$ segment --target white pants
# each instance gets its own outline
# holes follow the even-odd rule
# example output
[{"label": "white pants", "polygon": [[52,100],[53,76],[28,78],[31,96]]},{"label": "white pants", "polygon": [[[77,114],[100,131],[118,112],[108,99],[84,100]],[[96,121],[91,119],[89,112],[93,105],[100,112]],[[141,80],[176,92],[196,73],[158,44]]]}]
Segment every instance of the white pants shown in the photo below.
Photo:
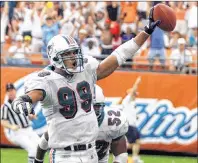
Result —
[{"label": "white pants", "polygon": [[49,154],[50,162],[57,163],[98,163],[98,158],[97,153],[94,145],[93,147],[87,150],[81,151],[66,151],[63,149],[51,149]]},{"label": "white pants", "polygon": [[183,35],[186,34],[187,30],[187,24],[185,20],[178,20],[177,19],[176,24],[174,31],[176,31]]},{"label": "white pants", "polygon": [[35,157],[38,144],[40,139],[38,135],[33,131],[32,127],[27,127],[29,128],[23,128],[16,131],[8,130],[8,132],[6,132],[6,136],[9,141],[25,149],[28,153],[28,157]]}]

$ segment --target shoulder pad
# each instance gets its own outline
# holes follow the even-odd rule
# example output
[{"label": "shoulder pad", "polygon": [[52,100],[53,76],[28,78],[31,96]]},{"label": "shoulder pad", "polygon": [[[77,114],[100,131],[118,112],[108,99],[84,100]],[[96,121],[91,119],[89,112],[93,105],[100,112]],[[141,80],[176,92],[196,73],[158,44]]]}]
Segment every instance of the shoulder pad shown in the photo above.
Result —
[{"label": "shoulder pad", "polygon": [[96,70],[99,64],[99,60],[98,62],[97,59],[92,57],[93,56],[86,56],[85,59],[86,60],[88,61],[86,62],[85,66],[90,66],[88,67],[92,70]]},{"label": "shoulder pad", "polygon": [[39,78],[40,77],[44,77],[47,76],[51,74],[49,71],[42,71],[38,73]]}]

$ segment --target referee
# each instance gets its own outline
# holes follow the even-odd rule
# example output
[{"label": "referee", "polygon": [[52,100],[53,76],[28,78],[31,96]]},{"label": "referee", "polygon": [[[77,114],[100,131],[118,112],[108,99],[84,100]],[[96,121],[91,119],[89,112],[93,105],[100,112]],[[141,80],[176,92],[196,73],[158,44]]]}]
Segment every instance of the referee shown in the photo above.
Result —
[{"label": "referee", "polygon": [[16,98],[16,90],[13,84],[12,83],[8,83],[7,85],[6,83],[6,94],[8,98],[2,106],[1,109],[1,124],[4,128],[5,135],[6,137],[10,142],[23,148],[28,152],[28,163],[33,163],[34,158],[36,153],[36,149],[40,139],[37,134],[33,131],[32,127],[31,127],[29,118],[27,117],[23,114],[17,114],[11,109],[11,105],[12,101]]}]

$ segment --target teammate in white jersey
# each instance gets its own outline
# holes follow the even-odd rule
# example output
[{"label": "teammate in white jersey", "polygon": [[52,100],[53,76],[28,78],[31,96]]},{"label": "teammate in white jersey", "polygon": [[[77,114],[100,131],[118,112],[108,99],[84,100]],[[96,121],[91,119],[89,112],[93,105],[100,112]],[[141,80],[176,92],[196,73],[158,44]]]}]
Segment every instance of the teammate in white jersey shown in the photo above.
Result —
[{"label": "teammate in white jersey", "polygon": [[127,161],[128,156],[127,151],[127,142],[125,136],[128,130],[128,121],[125,115],[118,107],[114,108],[115,107],[109,107],[105,106],[105,97],[104,97],[102,89],[97,85],[95,85],[95,93],[94,108],[98,119],[99,127],[99,134],[97,138],[96,145],[97,152],[99,161],[99,163],[108,163],[110,146],[111,148],[112,154],[115,156],[114,163],[126,163]]},{"label": "teammate in white jersey", "polygon": [[27,115],[32,111],[31,104],[41,100],[41,102],[48,125],[49,142],[49,148],[54,149],[51,161],[55,163],[71,162],[96,163],[98,159],[97,156],[94,144],[98,134],[98,126],[96,116],[93,109],[93,103],[92,96],[95,82],[108,76],[114,72],[118,66],[122,65],[127,59],[133,57],[139,49],[148,38],[160,21],[153,21],[153,9],[152,7],[150,14],[149,24],[145,26],[145,30],[141,32],[134,38],[118,47],[114,52],[99,64],[96,59],[90,58],[85,59],[81,53],[79,46],[73,38],[67,35],[58,35],[53,37],[49,42],[47,46],[47,53],[51,64],[54,68],[54,70],[45,70],[31,74],[25,83],[25,95],[19,97],[12,102],[13,110],[17,113],[23,113]]}]

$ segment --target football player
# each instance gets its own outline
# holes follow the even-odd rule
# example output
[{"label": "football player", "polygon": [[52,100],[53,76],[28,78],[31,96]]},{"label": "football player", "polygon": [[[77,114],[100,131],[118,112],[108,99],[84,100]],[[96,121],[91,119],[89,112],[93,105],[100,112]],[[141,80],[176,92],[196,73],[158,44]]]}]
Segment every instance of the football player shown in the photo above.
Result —
[{"label": "football player", "polygon": [[[128,156],[127,151],[127,144],[125,136],[128,130],[128,121],[126,117],[122,111],[118,108],[114,108],[108,107],[105,106],[105,97],[104,97],[102,89],[97,85],[95,85],[95,90],[94,109],[97,116],[99,128],[99,134],[97,138],[96,144],[96,148],[98,157],[98,162],[101,163],[108,163],[109,155],[109,153],[110,147],[112,152],[115,157],[114,159],[114,163],[126,163],[127,161]],[[37,153],[35,161],[35,163],[42,163],[44,158],[44,156],[48,148],[48,133],[46,132],[42,137],[40,142],[37,148]],[[50,156],[51,157],[52,150],[51,149]]]},{"label": "football player", "polygon": [[102,89],[97,85],[95,85],[95,93],[94,108],[98,119],[99,129],[99,134],[97,138],[96,145],[99,163],[108,163],[109,155],[109,151],[111,148],[111,151],[115,158],[114,159],[114,163],[126,163],[128,158],[127,149],[127,142],[125,136],[128,130],[128,121],[124,113],[117,107],[109,107],[105,106],[105,97],[104,97]]},{"label": "football player", "polygon": [[36,102],[40,101],[43,108],[43,112],[46,118],[48,126],[48,133],[49,137],[48,144],[52,151],[53,157],[50,157],[51,161],[55,163],[67,162],[96,163],[98,159],[95,147],[95,143],[98,133],[98,125],[95,113],[93,109],[93,97],[94,85],[96,81],[105,78],[114,72],[118,66],[122,65],[127,59],[132,58],[139,49],[148,38],[160,21],[153,21],[153,7],[150,12],[150,17],[148,25],[144,27],[146,28],[141,32],[133,39],[132,39],[118,47],[114,52],[100,63],[95,59],[91,57],[84,58],[82,54],[79,46],[71,36],[58,34],[58,35],[53,37],[49,42],[47,46],[47,52],[51,65],[53,65],[54,70],[44,70],[33,73],[28,77],[25,83],[25,94],[15,99],[12,104],[12,107],[15,112],[19,114],[23,113],[27,115],[33,111],[31,105]]}]

